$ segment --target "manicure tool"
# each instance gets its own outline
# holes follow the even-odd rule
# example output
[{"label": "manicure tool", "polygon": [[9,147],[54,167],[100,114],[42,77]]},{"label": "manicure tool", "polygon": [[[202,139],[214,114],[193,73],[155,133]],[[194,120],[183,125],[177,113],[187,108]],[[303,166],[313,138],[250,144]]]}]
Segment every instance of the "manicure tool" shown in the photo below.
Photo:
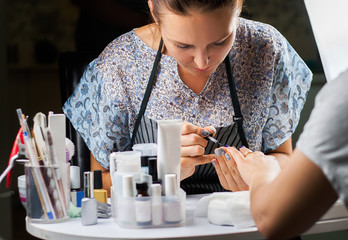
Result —
[{"label": "manicure tool", "polygon": [[24,139],[23,140],[22,128],[20,128],[18,132],[12,148],[11,154],[10,154],[8,166],[2,174],[1,173],[0,180],[0,184],[6,175],[6,187],[9,188],[11,184],[11,170],[13,167],[16,160],[23,159],[27,159],[25,152]]}]

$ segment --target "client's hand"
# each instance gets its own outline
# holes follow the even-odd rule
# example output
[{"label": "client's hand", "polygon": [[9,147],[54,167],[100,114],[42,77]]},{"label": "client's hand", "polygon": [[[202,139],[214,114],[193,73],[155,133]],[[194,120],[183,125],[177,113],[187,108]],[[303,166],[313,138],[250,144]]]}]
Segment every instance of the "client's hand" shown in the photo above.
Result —
[{"label": "client's hand", "polygon": [[207,127],[203,128],[192,124],[185,121],[182,125],[181,148],[181,166],[180,181],[192,175],[195,170],[195,166],[203,164],[210,163],[213,158],[214,158],[214,154],[204,155],[205,148],[208,142],[204,137],[206,137],[209,131],[214,137],[216,131],[214,127]]},{"label": "client's hand", "polygon": [[215,155],[216,159],[212,160],[212,164],[213,164],[215,168],[221,184],[226,190],[237,191],[239,191],[248,190],[249,188],[247,184],[243,179],[238,169],[235,161],[231,154],[230,150],[235,147],[224,148],[226,147],[222,147],[220,148],[215,149]]},{"label": "client's hand", "polygon": [[270,155],[266,155],[262,152],[258,151],[253,152],[249,149],[244,147],[240,148],[240,152],[236,148],[230,147],[228,150],[232,157],[235,161],[237,163],[237,167],[242,177],[246,183],[250,186],[255,175],[262,175],[272,181],[278,174],[281,170],[279,163],[275,157]]}]

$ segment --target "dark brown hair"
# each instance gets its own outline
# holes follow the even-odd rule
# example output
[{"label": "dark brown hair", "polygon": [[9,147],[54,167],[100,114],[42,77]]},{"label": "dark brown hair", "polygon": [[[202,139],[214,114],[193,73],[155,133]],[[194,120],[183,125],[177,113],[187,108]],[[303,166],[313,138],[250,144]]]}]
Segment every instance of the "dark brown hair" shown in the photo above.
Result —
[{"label": "dark brown hair", "polygon": [[190,10],[197,10],[203,13],[211,12],[215,10],[226,6],[230,6],[236,9],[241,8],[244,0],[152,0],[153,6],[153,14],[155,18],[159,19],[160,13],[160,9],[166,8],[170,11],[176,14],[183,15],[185,16],[190,15]]}]

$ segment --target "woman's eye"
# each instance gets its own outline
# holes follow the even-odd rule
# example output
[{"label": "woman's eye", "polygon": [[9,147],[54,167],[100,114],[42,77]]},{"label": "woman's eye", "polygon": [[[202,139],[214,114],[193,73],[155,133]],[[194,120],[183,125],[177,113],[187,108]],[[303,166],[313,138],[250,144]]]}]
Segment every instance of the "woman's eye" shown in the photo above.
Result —
[{"label": "woman's eye", "polygon": [[189,45],[176,45],[178,49],[182,49],[180,50],[186,49],[190,47]]},{"label": "woman's eye", "polygon": [[215,46],[221,46],[225,44],[226,42],[226,40],[222,40],[224,41],[214,43]]}]

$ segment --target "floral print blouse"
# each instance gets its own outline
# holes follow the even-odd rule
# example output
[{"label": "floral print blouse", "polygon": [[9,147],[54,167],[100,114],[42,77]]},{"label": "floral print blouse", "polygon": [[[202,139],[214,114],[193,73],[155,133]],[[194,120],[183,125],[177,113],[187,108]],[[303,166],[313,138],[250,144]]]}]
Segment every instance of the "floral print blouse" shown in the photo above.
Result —
[{"label": "floral print blouse", "polygon": [[[299,121],[300,114],[305,102],[312,78],[312,74],[303,61],[287,41],[276,29],[269,25],[240,18],[237,29],[235,41],[229,53],[237,92],[244,120],[244,129],[249,146],[253,150],[260,150],[266,153],[277,148],[292,136]],[[157,51],[148,46],[137,36],[133,30],[117,38],[109,44],[99,56],[89,64],[73,94],[67,101],[63,107],[63,111],[83,138],[97,161],[105,168],[109,168],[109,154],[115,141],[120,150],[129,145],[134,125],[145,91]],[[182,82],[179,76],[175,59],[163,54],[158,67],[157,76],[144,117],[156,120],[180,119],[203,127],[211,125],[217,127],[223,127],[233,124],[234,109],[232,105],[224,63],[221,63],[209,79],[201,93],[196,94]]]}]

